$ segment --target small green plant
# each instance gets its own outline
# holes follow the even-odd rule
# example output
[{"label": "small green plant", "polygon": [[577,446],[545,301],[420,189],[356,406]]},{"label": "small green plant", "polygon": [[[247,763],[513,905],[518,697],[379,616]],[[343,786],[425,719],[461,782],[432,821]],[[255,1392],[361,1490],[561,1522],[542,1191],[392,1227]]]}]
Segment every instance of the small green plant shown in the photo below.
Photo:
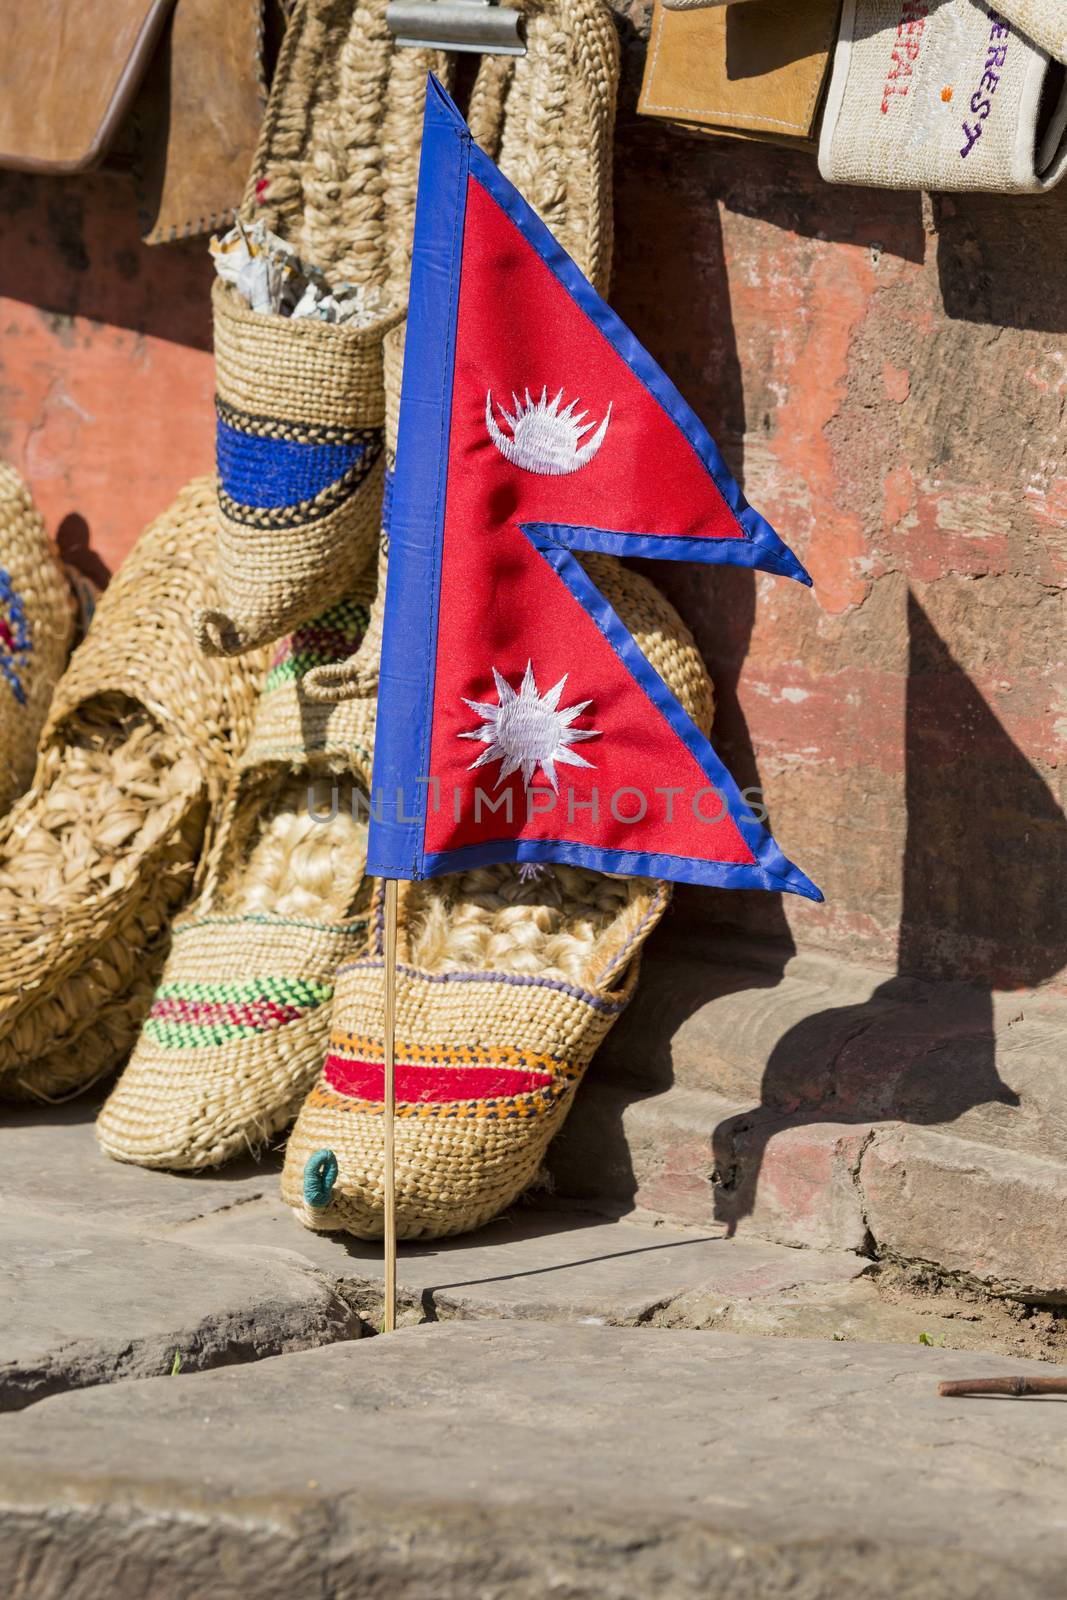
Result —
[{"label": "small green plant", "polygon": [[844,1334],[840,1332],[833,1332],[832,1338],[834,1342],[844,1342],[845,1338]]},{"label": "small green plant", "polygon": [[180,1350],[175,1349],[170,1375],[175,1377],[180,1373],[182,1366],[182,1358]]},{"label": "small green plant", "polygon": [[923,1330],[918,1336],[918,1342],[922,1345],[929,1347],[944,1347],[945,1343],[945,1335],[943,1334],[933,1338]]}]

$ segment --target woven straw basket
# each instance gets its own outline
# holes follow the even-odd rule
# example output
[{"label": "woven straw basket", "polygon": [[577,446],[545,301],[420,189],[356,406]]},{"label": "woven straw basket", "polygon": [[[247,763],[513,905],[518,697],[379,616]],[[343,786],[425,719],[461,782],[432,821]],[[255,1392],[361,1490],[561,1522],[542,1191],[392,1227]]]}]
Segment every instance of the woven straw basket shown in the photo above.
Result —
[{"label": "woven straw basket", "polygon": [[[509,1204],[533,1181],[551,1139],[563,1123],[589,1060],[634,990],[641,946],[668,904],[668,886],[643,879],[616,879],[582,869],[555,867],[542,879],[524,882],[517,868],[504,865],[411,885],[402,891],[396,1024],[398,1075],[397,1224],[400,1238],[437,1237],[477,1228]],[[338,974],[328,1058],[289,1138],[282,1195],[308,1227],[378,1237],[383,1228],[383,1100],[384,974],[379,921],[374,953],[347,966]],[[697,649],[675,612],[647,581],[606,557],[588,556],[583,562],[655,668],[702,730],[710,727],[712,688]],[[322,1185],[323,1162],[328,1162],[334,1182]]]},{"label": "woven straw basket", "polygon": [[166,950],[170,919],[191,891],[208,821],[250,726],[257,680],[267,664],[260,653],[235,663],[206,660],[193,640],[188,616],[208,595],[213,575],[214,493],[206,479],[187,488],[168,511],[149,527],[100,602],[88,633],[59,682],[40,744],[32,785],[0,826],[0,1095],[51,1098],[74,1091],[116,1066],[133,1041]]},{"label": "woven straw basket", "polygon": [[385,21],[386,0],[302,0],[288,26],[241,214],[245,224],[260,220],[338,287],[361,290],[368,313],[359,327],[250,311],[233,288],[218,283],[213,293],[217,379],[219,499],[219,605],[200,618],[199,637],[205,650],[231,654],[275,639],[313,618],[348,591],[374,550],[382,501],[383,335],[404,316],[427,69],[445,72],[445,61],[434,51],[397,49]]},{"label": "woven straw basket", "polygon": [[23,482],[13,469],[0,463],[0,812],[26,788],[33,771],[37,742],[56,683],[66,661],[74,627],[74,603],[40,517]]}]

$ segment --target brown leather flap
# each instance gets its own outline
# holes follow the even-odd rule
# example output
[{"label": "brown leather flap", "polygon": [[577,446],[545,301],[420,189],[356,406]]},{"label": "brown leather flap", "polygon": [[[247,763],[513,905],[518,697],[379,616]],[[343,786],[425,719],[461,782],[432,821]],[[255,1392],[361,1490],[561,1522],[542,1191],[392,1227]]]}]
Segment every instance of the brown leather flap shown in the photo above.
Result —
[{"label": "brown leather flap", "polygon": [[716,131],[792,144],[812,141],[836,32],[841,0],[754,0],[750,3],[670,11],[656,0],[644,77],[638,109],[645,114]]},{"label": "brown leather flap", "polygon": [[266,99],[262,53],[264,18],[261,0],[179,0],[138,95],[132,120],[136,147],[133,157],[142,232],[149,244],[227,228],[242,198],[257,141]]},{"label": "brown leather flap", "polygon": [[175,0],[17,0],[4,8],[3,46],[0,50],[0,166],[41,173],[72,173],[90,168],[102,158],[130,106]]}]

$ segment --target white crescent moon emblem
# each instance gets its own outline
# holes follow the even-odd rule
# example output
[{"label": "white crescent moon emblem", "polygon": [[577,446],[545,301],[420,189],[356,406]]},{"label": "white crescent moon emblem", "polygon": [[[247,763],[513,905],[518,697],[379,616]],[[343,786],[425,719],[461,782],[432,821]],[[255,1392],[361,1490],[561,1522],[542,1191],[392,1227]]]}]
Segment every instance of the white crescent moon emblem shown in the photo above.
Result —
[{"label": "white crescent moon emblem", "polygon": [[501,417],[511,430],[511,437],[504,433],[494,415],[491,389],[487,392],[485,420],[489,437],[503,457],[515,466],[534,474],[560,476],[576,472],[591,462],[603,444],[611,418],[612,404],[589,439],[583,445],[580,440],[595,424],[583,422],[588,412],[575,413],[577,398],[561,411],[562,388],[550,402],[544,387],[540,399],[533,401],[527,388],[524,401],[513,395],[514,413],[499,406]]}]

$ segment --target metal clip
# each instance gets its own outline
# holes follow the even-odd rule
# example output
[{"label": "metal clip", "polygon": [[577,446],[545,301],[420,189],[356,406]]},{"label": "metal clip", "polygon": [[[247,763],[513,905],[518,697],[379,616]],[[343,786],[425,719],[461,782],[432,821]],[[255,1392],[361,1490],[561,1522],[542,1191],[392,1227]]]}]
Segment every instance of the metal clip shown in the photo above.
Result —
[{"label": "metal clip", "polygon": [[525,53],[521,13],[491,0],[391,0],[386,13],[387,25],[401,47],[434,48],[452,51],[520,56]]}]

